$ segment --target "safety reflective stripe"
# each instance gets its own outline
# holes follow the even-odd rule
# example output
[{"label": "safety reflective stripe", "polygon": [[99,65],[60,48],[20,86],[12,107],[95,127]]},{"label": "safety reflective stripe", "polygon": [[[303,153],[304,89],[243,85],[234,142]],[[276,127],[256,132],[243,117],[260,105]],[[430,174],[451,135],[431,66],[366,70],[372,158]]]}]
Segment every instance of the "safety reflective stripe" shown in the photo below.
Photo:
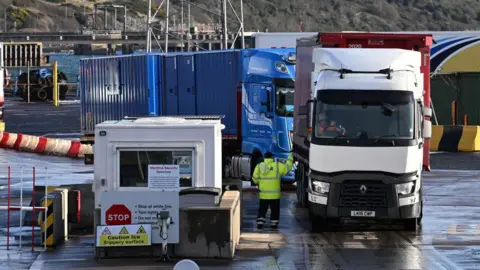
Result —
[{"label": "safety reflective stripe", "polygon": [[271,220],[271,223],[274,224],[278,224],[279,222],[279,220]]},{"label": "safety reflective stripe", "polygon": [[277,177],[265,178],[260,177],[260,178],[257,179],[264,181],[262,180],[278,180],[278,178]]},{"label": "safety reflective stripe", "polygon": [[266,220],[267,219],[263,218],[259,217],[261,218],[257,218],[257,224],[264,224]]},{"label": "safety reflective stripe", "polygon": [[268,190],[264,191],[266,190],[260,190],[261,193],[281,193],[281,191]]}]

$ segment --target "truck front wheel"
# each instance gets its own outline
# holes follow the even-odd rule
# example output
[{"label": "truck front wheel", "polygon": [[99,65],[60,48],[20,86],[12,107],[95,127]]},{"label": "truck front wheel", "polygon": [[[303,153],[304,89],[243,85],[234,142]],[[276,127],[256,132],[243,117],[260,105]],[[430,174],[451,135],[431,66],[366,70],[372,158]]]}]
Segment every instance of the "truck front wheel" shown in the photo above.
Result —
[{"label": "truck front wheel", "polygon": [[410,231],[416,231],[418,227],[420,218],[411,218],[413,219],[408,219],[404,221],[404,226],[405,230]]},{"label": "truck front wheel", "polygon": [[314,233],[318,233],[331,231],[333,228],[333,224],[332,220],[320,216],[316,216],[312,211],[309,205],[308,207],[310,226],[311,224],[311,232]]},{"label": "truck front wheel", "polygon": [[232,161],[231,157],[226,157],[222,160],[224,160],[223,168],[222,173],[223,171],[223,178],[224,178],[228,179],[233,177],[233,168]]},{"label": "truck front wheel", "polygon": [[300,163],[299,163],[296,170],[295,174],[296,182],[296,191],[297,199],[301,206],[301,207],[306,208],[308,204],[308,195],[306,191],[306,184],[307,182],[306,177],[305,168],[304,164]]}]

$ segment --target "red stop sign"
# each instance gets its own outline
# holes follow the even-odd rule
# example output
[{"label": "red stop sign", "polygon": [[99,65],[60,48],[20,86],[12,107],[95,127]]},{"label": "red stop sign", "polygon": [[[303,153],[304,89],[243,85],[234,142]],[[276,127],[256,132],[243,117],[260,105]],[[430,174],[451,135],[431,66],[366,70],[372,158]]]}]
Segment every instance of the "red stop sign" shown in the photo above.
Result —
[{"label": "red stop sign", "polygon": [[108,208],[105,214],[106,216],[106,224],[109,225],[118,225],[131,224],[131,212],[125,205],[121,204],[114,204],[116,205],[112,205],[109,209]]}]

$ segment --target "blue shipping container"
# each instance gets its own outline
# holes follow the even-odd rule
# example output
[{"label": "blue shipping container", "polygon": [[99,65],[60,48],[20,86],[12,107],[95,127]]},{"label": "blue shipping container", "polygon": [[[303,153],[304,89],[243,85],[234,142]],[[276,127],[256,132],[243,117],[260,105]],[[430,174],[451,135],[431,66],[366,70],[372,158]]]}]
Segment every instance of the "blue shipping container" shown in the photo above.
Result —
[{"label": "blue shipping container", "polygon": [[242,78],[242,65],[243,55],[241,50],[199,52],[167,54],[149,54],[82,59],[80,66],[81,100],[81,126],[83,134],[93,134],[96,124],[110,120],[120,120],[126,116],[135,117],[165,115],[224,115],[222,122],[226,127],[222,133],[236,135],[238,129],[237,94],[242,92],[238,86]]},{"label": "blue shipping container", "polygon": [[184,53],[166,56],[164,58],[163,82],[165,91],[161,91],[160,100],[163,100],[161,115],[224,115],[225,117],[222,122],[226,127],[222,134],[237,134],[237,93],[241,93],[237,86],[242,79],[242,50],[227,50],[225,51],[210,51],[204,52]]},{"label": "blue shipping container", "polygon": [[147,68],[151,68],[157,72],[161,70],[162,56],[158,55],[151,59],[144,55],[135,55],[133,56],[121,56],[81,59],[80,64],[81,110],[81,129],[83,134],[93,134],[95,129],[96,124],[109,120],[119,120],[127,116],[135,117],[153,115],[159,111],[158,102],[154,102],[149,97],[155,98],[158,92],[158,88],[161,84],[160,78],[149,78]]}]

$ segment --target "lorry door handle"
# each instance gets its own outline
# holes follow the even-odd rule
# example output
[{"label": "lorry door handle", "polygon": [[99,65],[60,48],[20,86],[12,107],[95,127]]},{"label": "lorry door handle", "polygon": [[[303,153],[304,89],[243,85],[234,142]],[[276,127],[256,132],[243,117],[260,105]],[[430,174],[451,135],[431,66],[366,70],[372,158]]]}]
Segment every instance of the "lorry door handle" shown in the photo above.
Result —
[{"label": "lorry door handle", "polygon": [[423,147],[424,143],[423,142],[419,142],[418,148],[421,149]]}]

